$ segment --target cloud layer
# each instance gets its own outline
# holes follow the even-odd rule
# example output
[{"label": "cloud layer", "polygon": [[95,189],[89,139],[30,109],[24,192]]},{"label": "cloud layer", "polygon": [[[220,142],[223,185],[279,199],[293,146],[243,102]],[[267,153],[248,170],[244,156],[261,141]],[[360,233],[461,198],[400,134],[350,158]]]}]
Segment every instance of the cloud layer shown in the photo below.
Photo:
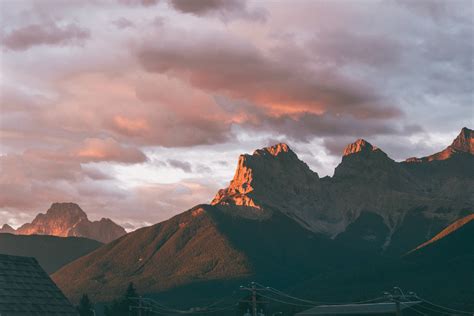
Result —
[{"label": "cloud layer", "polygon": [[472,83],[474,79],[472,1],[457,0],[447,4],[441,1],[418,2],[395,0],[381,2],[297,1],[293,3],[249,1],[118,0],[109,2],[83,1],[37,3],[33,1],[5,2],[1,4],[2,73],[0,114],[0,210],[10,224],[16,225],[48,207],[51,202],[68,200],[80,203],[92,218],[106,216],[125,224],[130,229],[162,220],[195,204],[209,201],[216,190],[230,180],[238,155],[278,141],[287,141],[320,175],[331,175],[345,144],[363,136],[396,159],[429,154],[446,146],[463,126],[469,126],[474,118]]}]

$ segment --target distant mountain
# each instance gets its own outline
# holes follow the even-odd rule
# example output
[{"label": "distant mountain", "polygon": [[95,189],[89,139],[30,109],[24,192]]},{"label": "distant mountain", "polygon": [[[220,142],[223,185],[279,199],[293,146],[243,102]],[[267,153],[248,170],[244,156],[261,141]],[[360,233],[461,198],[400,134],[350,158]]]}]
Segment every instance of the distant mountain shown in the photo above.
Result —
[{"label": "distant mountain", "polygon": [[84,237],[97,240],[104,243],[107,243],[118,238],[126,233],[125,229],[118,225],[108,218],[103,218],[99,221],[90,221],[84,211],[76,203],[53,203],[46,213],[47,214],[39,213],[31,223],[24,224],[16,230],[7,225],[3,225],[1,232],[14,233],[20,235],[47,235],[63,237],[68,237],[72,236],[79,237]]},{"label": "distant mountain", "polygon": [[65,238],[52,236],[40,236],[38,235],[24,236],[2,233],[0,236],[0,253],[4,254],[31,257],[35,257],[46,272],[50,274],[56,271],[66,264],[82,256],[87,254],[100,247],[102,243],[91,239],[76,237],[69,237]]},{"label": "distant mountain", "polygon": [[0,233],[8,233],[13,234],[15,233],[15,229],[9,225],[8,224],[4,224],[0,229]]},{"label": "distant mountain", "polygon": [[[276,286],[297,288],[303,284],[304,291],[318,290],[331,291],[338,295],[360,293],[360,287],[369,285],[372,292],[398,280],[415,283],[418,278],[422,279],[425,266],[413,271],[411,263],[403,261],[402,256],[419,245],[429,240],[451,223],[474,212],[474,155],[469,152],[453,151],[452,155],[443,160],[426,160],[415,163],[394,161],[380,149],[362,139],[346,147],[341,163],[337,167],[333,177],[319,178],[285,143],[257,150],[251,155],[241,155],[234,177],[227,188],[220,190],[209,205],[200,205],[169,220],[128,234],[71,263],[54,274],[53,278],[72,299],[77,299],[81,293],[87,292],[98,300],[108,300],[122,291],[127,282],[133,281],[142,293],[175,293],[180,298],[179,289],[194,287],[193,296],[213,296],[224,285],[232,286],[249,279],[256,279]],[[472,138],[471,130],[463,129],[457,139],[468,135],[468,139],[456,143],[470,143]],[[444,272],[438,268],[431,270],[430,277],[442,278]],[[463,286],[451,292],[472,293]],[[388,271],[393,274],[388,278],[383,275]],[[343,285],[349,278],[352,283],[348,286]],[[337,291],[337,286],[347,292]],[[464,263],[456,267],[465,267]]]}]

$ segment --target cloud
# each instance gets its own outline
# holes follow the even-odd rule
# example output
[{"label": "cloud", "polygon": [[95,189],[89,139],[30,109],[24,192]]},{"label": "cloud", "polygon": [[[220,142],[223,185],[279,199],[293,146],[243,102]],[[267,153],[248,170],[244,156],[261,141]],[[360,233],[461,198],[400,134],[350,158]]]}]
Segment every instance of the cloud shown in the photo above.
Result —
[{"label": "cloud", "polygon": [[266,12],[262,10],[249,9],[246,0],[202,0],[198,1],[178,0],[169,0],[172,7],[178,11],[199,16],[206,15],[217,15],[224,20],[229,20],[237,18],[242,18],[250,20],[265,21],[266,17]]},{"label": "cloud", "polygon": [[323,65],[310,68],[307,60],[292,58],[295,56],[282,56],[266,54],[256,47],[245,42],[228,39],[217,35],[211,37],[197,38],[192,42],[164,38],[155,44],[145,44],[138,52],[138,58],[145,70],[179,78],[188,82],[193,86],[212,93],[220,93],[236,99],[244,99],[263,106],[273,114],[304,111],[317,113],[330,112],[342,112],[361,117],[394,117],[400,114],[399,110],[382,103],[379,96],[372,90],[360,83],[346,78],[334,69]]},{"label": "cloud", "polygon": [[361,133],[365,135],[399,133],[401,128],[389,122],[402,116],[402,111],[394,106],[371,88],[342,74],[335,68],[323,66],[309,66],[313,61],[303,58],[294,58],[277,49],[273,50],[273,54],[266,53],[256,47],[240,41],[229,41],[216,35],[211,38],[205,36],[196,38],[190,46],[187,42],[164,38],[156,45],[144,44],[136,55],[146,71],[170,76],[183,81],[198,89],[214,94],[216,102],[232,121],[232,123],[250,127],[256,130],[271,130],[283,133],[295,140],[306,141],[315,136],[346,133],[346,134]]},{"label": "cloud", "polygon": [[124,17],[121,17],[117,19],[112,21],[112,22],[118,29],[122,29],[131,28],[135,27],[135,24],[131,21],[128,19]]},{"label": "cloud", "polygon": [[132,6],[139,5],[147,7],[155,5],[161,1],[159,0],[118,0],[119,3],[126,5]]},{"label": "cloud", "polygon": [[32,24],[12,30],[2,36],[2,45],[11,50],[20,51],[27,50],[35,46],[44,45],[69,45],[82,43],[86,39],[90,37],[90,32],[86,29],[82,28],[74,23],[59,25],[50,21],[49,23],[37,24]]},{"label": "cloud", "polygon": [[[191,1],[123,0],[100,2],[37,3],[27,0],[19,4],[7,1],[2,7],[2,72],[1,100],[0,209],[10,216],[24,212],[31,215],[48,207],[52,201],[69,200],[79,202],[88,213],[118,219],[134,227],[164,219],[198,203],[208,201],[219,187],[231,180],[237,155],[283,139],[321,174],[331,174],[340,159],[340,149],[360,136],[383,149],[393,158],[428,155],[447,145],[460,128],[472,121],[473,44],[472,1],[415,3],[402,0],[372,3],[325,1],[296,1],[289,10],[288,3],[276,1]],[[72,49],[65,49],[65,45],[77,45]]]},{"label": "cloud", "polygon": [[72,155],[82,162],[89,162],[110,161],[124,163],[138,163],[145,162],[147,159],[144,153],[135,148],[122,146],[118,142],[111,138],[102,139],[92,138],[88,138],[77,148],[73,150]]},{"label": "cloud", "polygon": [[180,169],[185,172],[189,173],[192,172],[192,168],[191,164],[187,162],[174,159],[168,159],[167,161],[168,165],[174,168]]}]

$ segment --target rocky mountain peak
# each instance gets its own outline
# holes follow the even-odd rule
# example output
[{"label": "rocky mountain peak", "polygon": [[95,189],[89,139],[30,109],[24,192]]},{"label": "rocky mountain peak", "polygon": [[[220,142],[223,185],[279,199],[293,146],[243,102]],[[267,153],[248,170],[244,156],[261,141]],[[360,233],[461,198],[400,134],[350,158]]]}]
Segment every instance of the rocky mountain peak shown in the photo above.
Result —
[{"label": "rocky mountain peak", "polygon": [[[219,191],[211,204],[232,204],[242,206],[249,206],[257,208],[261,207],[262,201],[273,195],[291,184],[303,181],[303,185],[308,181],[315,181],[319,180],[318,175],[309,169],[309,168],[303,161],[299,160],[296,154],[285,144],[282,143],[272,146],[256,150],[252,155],[245,154],[240,156],[238,161],[238,165],[233,179],[228,187]],[[258,204],[255,199],[260,201]]]},{"label": "rocky mountain peak", "polygon": [[278,143],[278,144],[261,149],[255,151],[253,155],[264,155],[269,154],[275,157],[276,157],[281,154],[284,154],[289,153],[294,154],[287,144],[283,143]]},{"label": "rocky mountain peak", "polygon": [[53,203],[45,214],[39,213],[31,223],[27,223],[18,228],[16,233],[22,235],[30,235],[34,234],[41,235],[50,235],[62,237],[66,237],[70,236],[91,238],[103,242],[109,242],[127,233],[123,228],[116,224],[112,221],[107,219],[91,222],[88,218],[86,213],[76,203]]},{"label": "rocky mountain peak", "polygon": [[251,155],[246,154],[240,156],[234,177],[227,188],[219,190],[211,204],[225,206],[238,206],[239,214],[246,217],[250,211],[263,218],[268,216],[268,212],[277,209],[307,226],[305,219],[306,215],[310,214],[309,209],[314,209],[321,186],[318,174],[314,172],[284,143],[257,150]]},{"label": "rocky mountain peak", "polygon": [[457,151],[470,153],[474,155],[474,131],[466,127],[463,127],[460,133],[453,142],[450,147]]},{"label": "rocky mountain peak", "polygon": [[40,213],[34,221],[40,218],[45,217],[49,219],[59,220],[66,221],[73,223],[83,220],[87,220],[87,214],[80,208],[78,204],[69,202],[65,202],[61,203],[53,203],[47,211],[45,215]]},{"label": "rocky mountain peak", "polygon": [[445,160],[457,155],[461,154],[462,155],[469,154],[474,155],[474,131],[466,127],[463,127],[459,135],[453,140],[452,144],[443,150],[439,152],[432,155],[420,158],[415,157],[409,158],[404,162],[408,163],[418,163],[434,161],[441,160]]},{"label": "rocky mountain peak", "polygon": [[0,229],[0,233],[9,233],[13,234],[15,233],[15,229],[9,225],[8,224],[4,224]]},{"label": "rocky mountain peak", "polygon": [[379,150],[377,147],[371,145],[370,143],[363,139],[359,139],[352,143],[348,145],[347,145],[345,149],[344,148],[343,156],[346,156],[358,153],[365,153],[374,151]]}]

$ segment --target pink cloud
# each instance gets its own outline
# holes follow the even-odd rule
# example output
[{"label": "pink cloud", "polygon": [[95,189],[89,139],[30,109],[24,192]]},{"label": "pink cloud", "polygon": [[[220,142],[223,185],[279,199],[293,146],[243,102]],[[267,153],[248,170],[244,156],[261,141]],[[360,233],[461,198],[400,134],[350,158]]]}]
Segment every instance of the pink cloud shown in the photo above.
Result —
[{"label": "pink cloud", "polygon": [[82,162],[90,162],[109,161],[125,163],[138,163],[145,162],[147,159],[143,152],[135,148],[123,146],[113,139],[111,138],[102,139],[92,138],[88,138],[83,141],[83,143],[71,152],[72,158],[76,157]]},{"label": "pink cloud", "polygon": [[117,129],[121,133],[131,136],[139,135],[140,136],[144,136],[150,129],[148,122],[144,119],[137,118],[137,119],[128,118],[121,115],[115,115],[112,120],[113,124],[113,127]]}]

